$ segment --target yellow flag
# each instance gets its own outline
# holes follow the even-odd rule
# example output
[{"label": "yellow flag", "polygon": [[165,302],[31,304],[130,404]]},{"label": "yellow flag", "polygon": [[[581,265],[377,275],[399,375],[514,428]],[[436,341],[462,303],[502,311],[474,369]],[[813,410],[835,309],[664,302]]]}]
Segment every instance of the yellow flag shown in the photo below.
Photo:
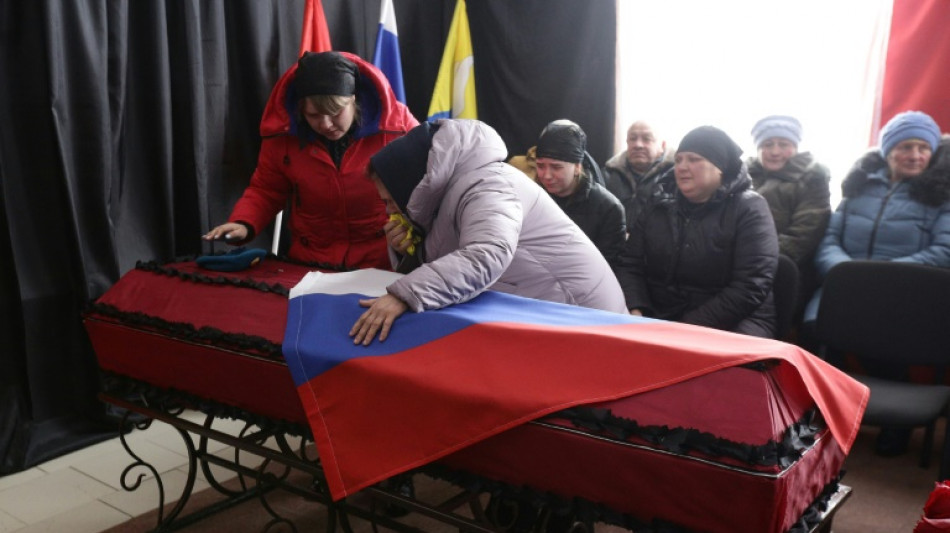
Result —
[{"label": "yellow flag", "polygon": [[477,114],[472,47],[465,0],[458,0],[452,20],[428,114],[429,121],[441,118],[460,118],[477,119]]}]

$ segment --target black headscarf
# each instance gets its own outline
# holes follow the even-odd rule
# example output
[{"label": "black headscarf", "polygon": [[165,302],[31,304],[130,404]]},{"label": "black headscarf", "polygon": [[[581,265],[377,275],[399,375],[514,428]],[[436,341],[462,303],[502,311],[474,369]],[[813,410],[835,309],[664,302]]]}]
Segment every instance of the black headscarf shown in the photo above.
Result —
[{"label": "black headscarf", "polygon": [[738,173],[742,164],[741,155],[743,151],[725,132],[712,126],[700,126],[687,133],[678,145],[677,153],[690,152],[697,153],[709,161],[722,171],[724,179],[733,179]]},{"label": "black headscarf", "polygon": [[355,94],[358,71],[357,65],[337,52],[330,51],[321,53],[306,52],[298,61],[298,66],[294,80],[296,95],[299,98],[316,95],[349,96]]},{"label": "black headscarf", "polygon": [[584,160],[586,147],[586,135],[579,125],[571,121],[562,119],[549,123],[540,134],[536,149],[536,158],[549,158],[572,163],[579,163]]},{"label": "black headscarf", "polygon": [[424,122],[409,131],[406,135],[395,140],[387,145],[370,158],[371,167],[387,189],[398,207],[405,213],[411,193],[421,181],[426,173],[429,153],[432,146],[432,139],[439,127],[429,122]]}]

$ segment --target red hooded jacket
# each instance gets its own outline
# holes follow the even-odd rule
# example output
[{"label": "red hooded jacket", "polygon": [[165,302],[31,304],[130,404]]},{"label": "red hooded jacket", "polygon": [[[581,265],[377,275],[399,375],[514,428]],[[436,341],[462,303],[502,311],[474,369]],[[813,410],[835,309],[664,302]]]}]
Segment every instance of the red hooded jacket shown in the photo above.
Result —
[{"label": "red hooded jacket", "polygon": [[247,188],[234,207],[229,221],[247,223],[257,234],[270,223],[291,197],[293,201],[288,223],[293,238],[288,254],[292,259],[351,268],[391,268],[382,228],[387,220],[384,205],[374,185],[364,174],[370,158],[380,149],[418,124],[405,105],[397,101],[385,75],[371,64],[352,54],[340,52],[357,65],[359,72],[356,93],[361,119],[337,169],[324,144],[309,130],[298,135],[295,117],[297,100],[293,87],[297,64],[292,65],[275,85],[263,114],[260,131],[263,138],[257,167]]}]

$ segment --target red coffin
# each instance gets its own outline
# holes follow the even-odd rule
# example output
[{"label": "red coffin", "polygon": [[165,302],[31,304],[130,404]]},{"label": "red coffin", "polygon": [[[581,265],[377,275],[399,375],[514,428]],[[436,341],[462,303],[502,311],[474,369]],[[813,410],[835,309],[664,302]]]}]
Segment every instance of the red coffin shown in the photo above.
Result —
[{"label": "red coffin", "polygon": [[[815,414],[815,405],[785,362],[725,369],[661,389],[581,409],[584,416],[562,412],[502,433],[441,459],[439,465],[515,486],[526,486],[568,498],[581,498],[648,522],[657,519],[699,531],[722,532],[751,531],[767,533],[787,531],[840,472],[845,455]],[[231,274],[205,271],[190,262],[162,265],[146,264],[125,274],[87,313],[84,321],[102,369],[165,389],[180,391],[277,420],[308,424],[288,369],[280,353],[287,313],[287,292],[308,272],[305,267],[268,259],[249,270]],[[787,461],[754,460],[722,450],[751,450],[752,455],[777,448]],[[790,452],[775,444],[797,440],[788,436],[802,427],[814,429]],[[608,428],[614,421],[641,429],[622,436]],[[593,413],[609,417],[604,428],[584,420]]]}]

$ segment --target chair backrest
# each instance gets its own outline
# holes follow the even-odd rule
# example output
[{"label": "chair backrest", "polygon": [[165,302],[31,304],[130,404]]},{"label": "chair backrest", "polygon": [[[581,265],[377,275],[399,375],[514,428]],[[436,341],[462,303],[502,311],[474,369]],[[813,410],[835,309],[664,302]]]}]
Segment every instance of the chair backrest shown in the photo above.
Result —
[{"label": "chair backrest", "polygon": [[796,264],[790,257],[780,254],[776,273],[773,284],[773,294],[776,311],[776,339],[784,339],[792,324],[795,313],[798,307],[799,287],[799,271]]},{"label": "chair backrest", "polygon": [[849,261],[833,267],[826,277],[823,286],[816,326],[817,340],[829,347],[858,354],[866,358],[894,361],[910,365],[944,365],[950,363],[950,270],[918,264],[876,261]]}]

